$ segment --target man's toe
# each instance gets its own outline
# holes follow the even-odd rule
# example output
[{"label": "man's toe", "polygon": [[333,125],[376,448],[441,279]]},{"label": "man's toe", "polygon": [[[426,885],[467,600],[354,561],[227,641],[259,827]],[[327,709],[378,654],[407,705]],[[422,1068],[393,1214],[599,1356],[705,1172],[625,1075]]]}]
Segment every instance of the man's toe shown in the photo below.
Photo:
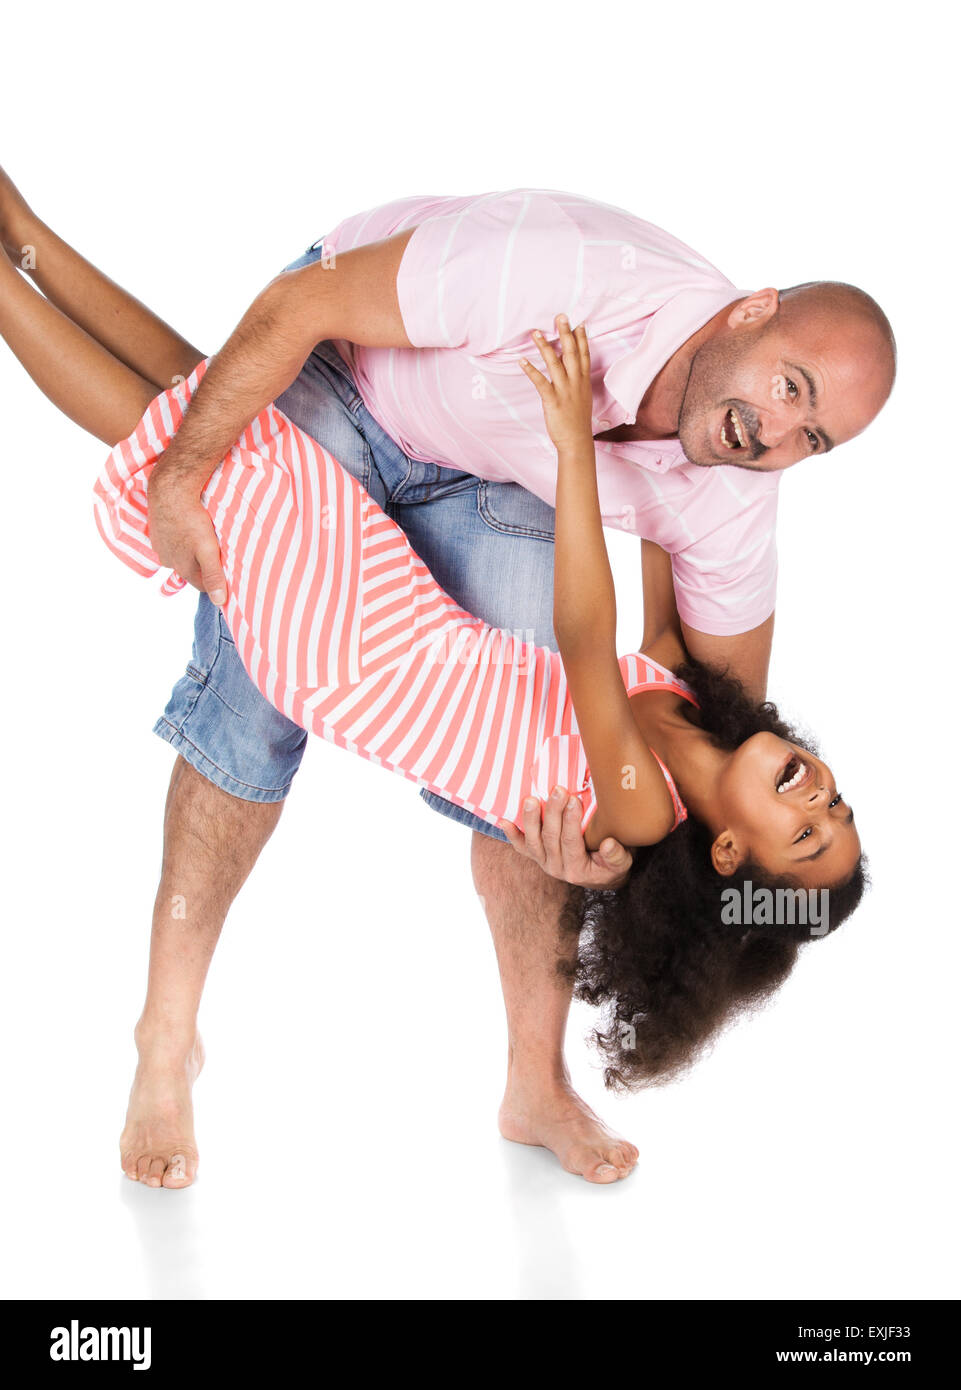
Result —
[{"label": "man's toe", "polygon": [[190,1184],[195,1176],[196,1164],[183,1154],[173,1154],[170,1159],[163,1177],[163,1186],[169,1188],[180,1188]]},{"label": "man's toe", "polygon": [[602,1158],[594,1163],[592,1167],[585,1168],[584,1175],[588,1180],[600,1184],[605,1184],[617,1181],[620,1176],[618,1168],[613,1164]]},{"label": "man's toe", "polygon": [[166,1164],[165,1160],[159,1156],[153,1156],[149,1158],[145,1177],[146,1185],[153,1187],[159,1187],[162,1182]]}]

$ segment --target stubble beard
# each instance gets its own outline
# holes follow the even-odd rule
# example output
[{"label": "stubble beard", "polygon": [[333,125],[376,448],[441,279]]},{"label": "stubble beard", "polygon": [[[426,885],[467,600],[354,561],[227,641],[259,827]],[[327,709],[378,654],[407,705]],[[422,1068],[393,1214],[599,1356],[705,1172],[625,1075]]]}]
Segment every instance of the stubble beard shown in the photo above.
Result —
[{"label": "stubble beard", "polygon": [[[720,446],[716,446],[708,434],[707,417],[723,406],[725,397],[719,394],[730,378],[730,372],[741,354],[725,353],[727,371],[723,373],[711,371],[715,358],[720,359],[721,354],[712,352],[712,344],[705,344],[692,360],[680,405],[678,420],[678,438],[687,460],[696,466],[706,468],[721,466],[735,467],[746,471],[759,472],[770,471],[751,458],[748,450],[730,450],[730,456],[706,457],[694,457],[696,453],[719,452]],[[705,424],[699,430],[696,418],[699,413],[705,417]]]}]

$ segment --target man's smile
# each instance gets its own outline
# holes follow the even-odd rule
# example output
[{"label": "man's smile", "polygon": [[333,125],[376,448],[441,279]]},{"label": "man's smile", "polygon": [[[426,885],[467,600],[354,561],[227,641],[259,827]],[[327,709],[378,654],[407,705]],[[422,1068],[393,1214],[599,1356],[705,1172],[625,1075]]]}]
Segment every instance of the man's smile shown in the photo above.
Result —
[{"label": "man's smile", "polygon": [[723,417],[720,433],[723,448],[731,450],[747,448],[747,438],[746,431],[734,407],[731,407]]}]

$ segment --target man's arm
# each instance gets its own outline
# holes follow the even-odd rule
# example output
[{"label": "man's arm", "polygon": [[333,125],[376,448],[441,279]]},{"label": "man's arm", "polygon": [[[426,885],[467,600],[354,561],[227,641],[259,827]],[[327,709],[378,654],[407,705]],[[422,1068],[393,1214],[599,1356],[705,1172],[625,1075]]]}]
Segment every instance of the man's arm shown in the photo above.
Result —
[{"label": "man's arm", "polygon": [[717,636],[700,632],[681,622],[681,629],[687,652],[698,661],[724,670],[741,681],[750,697],[759,701],[765,699],[775,617],[773,612],[765,622],[747,632],[731,636]]},{"label": "man's arm", "polygon": [[221,350],[213,358],[177,434],[151,475],[148,488],[149,539],[160,560],[219,603],[226,600],[226,584],[213,525],[199,498],[211,473],[246,426],[294,381],[317,342],[330,338],[342,338],[364,346],[411,347],[399,306],[396,284],[401,259],[414,227],[395,236],[342,253],[326,265],[322,259],[299,269],[282,273],[259,294]]},{"label": "man's arm", "polygon": [[704,664],[725,670],[741,681],[750,696],[760,701],[765,698],[774,624],[774,613],[762,624],[743,633],[730,636],[711,635],[688,626],[679,617],[676,602],[672,559],[661,547],[644,538],[641,542],[644,607],[644,632],[641,645],[643,651],[653,651],[662,636],[667,633],[682,641],[688,654]]}]

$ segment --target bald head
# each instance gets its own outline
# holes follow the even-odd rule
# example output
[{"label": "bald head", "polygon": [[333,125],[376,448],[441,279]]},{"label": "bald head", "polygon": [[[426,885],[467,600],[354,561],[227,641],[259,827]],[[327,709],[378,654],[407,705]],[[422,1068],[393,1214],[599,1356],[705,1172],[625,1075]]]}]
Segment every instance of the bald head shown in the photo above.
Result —
[{"label": "bald head", "polygon": [[779,306],[775,318],[790,331],[819,330],[823,325],[828,331],[855,336],[867,346],[872,346],[879,365],[886,369],[888,382],[886,394],[890,392],[896,372],[897,355],[896,342],[890,322],[878,303],[862,289],[848,283],[835,281],[813,281],[793,286],[779,292]]}]

